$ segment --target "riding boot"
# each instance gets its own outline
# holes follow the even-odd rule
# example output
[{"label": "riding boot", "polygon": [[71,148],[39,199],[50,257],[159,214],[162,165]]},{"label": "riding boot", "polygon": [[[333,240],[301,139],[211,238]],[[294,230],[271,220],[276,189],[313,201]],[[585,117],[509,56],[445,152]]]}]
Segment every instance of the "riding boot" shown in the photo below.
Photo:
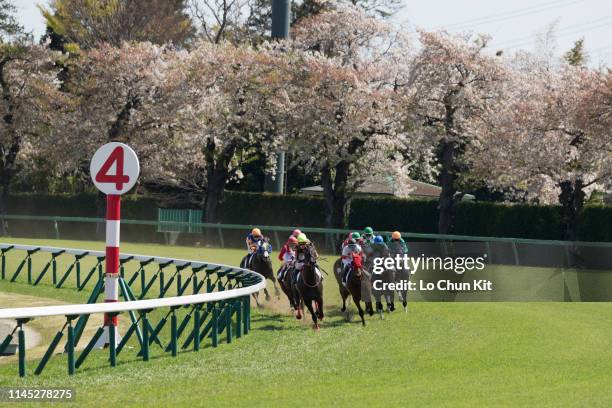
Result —
[{"label": "riding boot", "polygon": [[296,285],[297,283],[297,276],[299,272],[298,269],[294,268],[293,270],[292,277],[291,281],[292,285]]},{"label": "riding boot", "polygon": [[283,279],[284,274],[287,268],[285,267],[287,266],[283,266],[279,271],[278,276],[277,278],[280,283]]},{"label": "riding boot", "polygon": [[343,269],[342,283],[344,287],[347,287],[347,281],[348,275],[350,268],[349,266],[344,266]]}]

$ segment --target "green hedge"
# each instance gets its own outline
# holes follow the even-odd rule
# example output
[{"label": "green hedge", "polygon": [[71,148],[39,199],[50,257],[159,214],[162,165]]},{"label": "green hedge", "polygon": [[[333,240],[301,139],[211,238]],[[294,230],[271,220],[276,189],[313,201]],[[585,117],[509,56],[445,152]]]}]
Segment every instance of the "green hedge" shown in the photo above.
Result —
[{"label": "green hedge", "polygon": [[[453,233],[460,235],[510,237],[542,239],[559,239],[562,235],[562,229],[560,223],[560,208],[555,206],[510,205],[501,203],[481,202],[460,202],[457,208]],[[390,197],[386,198],[354,199],[350,219],[350,226],[361,228],[369,224],[380,230],[390,230],[394,229],[420,233],[437,233],[437,201],[429,200],[407,200]],[[612,214],[612,209],[607,210]]]},{"label": "green hedge", "polygon": [[[458,205],[453,233],[463,235],[548,239],[562,239],[561,209],[557,206],[513,205],[487,202],[463,202]],[[281,196],[272,194],[235,192],[227,191],[219,213],[223,223],[319,227],[324,225],[325,208],[322,196],[292,195]],[[429,200],[408,200],[390,197],[356,198],[352,202],[349,220],[350,228],[361,229],[368,225],[380,230],[397,230],[421,233],[436,233],[437,223],[437,202]],[[14,214],[79,216],[95,217],[97,194],[61,195],[54,196],[21,194],[11,196],[7,203],[7,213]],[[612,206],[588,206],[582,211],[579,235],[581,240],[612,242]],[[197,208],[197,204],[169,202],[159,198],[130,195],[122,197],[122,218],[156,220],[158,207],[177,208]]]},{"label": "green hedge", "polygon": [[[98,195],[94,193],[83,193],[74,195],[19,194],[9,196],[6,206],[8,214],[21,215],[37,215],[60,216],[89,217],[95,217],[97,205]],[[157,208],[161,201],[153,198],[134,195],[126,195],[122,197],[122,204],[121,213],[123,218],[150,220],[157,218]]]},{"label": "green hedge", "polygon": [[279,225],[315,227],[321,227],[324,223],[324,202],[320,197],[304,195],[280,195],[265,193],[227,192],[226,190],[220,212],[221,221],[225,223],[240,224]]},{"label": "green hedge", "polygon": [[600,242],[612,242],[612,207],[608,206],[589,206],[584,209],[581,215],[581,222],[579,226],[579,235],[582,240],[586,240]]}]

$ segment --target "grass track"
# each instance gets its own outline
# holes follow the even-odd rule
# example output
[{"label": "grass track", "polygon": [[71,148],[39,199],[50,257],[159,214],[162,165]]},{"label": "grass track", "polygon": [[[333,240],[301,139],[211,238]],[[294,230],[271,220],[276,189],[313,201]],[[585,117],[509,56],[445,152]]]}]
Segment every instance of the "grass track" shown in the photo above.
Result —
[{"label": "grass track", "polygon": [[[321,332],[317,333],[287,315],[264,309],[254,311],[251,334],[229,345],[223,344],[215,351],[208,345],[200,353],[182,352],[176,359],[155,351],[149,363],[139,362],[134,349],[120,355],[118,368],[108,368],[105,352],[96,352],[83,369],[70,379],[65,373],[65,358],[54,356],[42,376],[18,379],[15,364],[0,364],[0,386],[76,387],[78,406],[120,405],[125,406],[303,406],[370,407],[387,406],[611,406],[612,399],[612,303],[413,303],[408,314],[397,312],[384,319],[370,318],[365,329],[356,323],[347,324],[337,312],[336,284],[327,279],[326,299],[330,308]],[[236,264],[242,251],[197,249],[124,244],[123,251]],[[45,286],[34,288],[25,285],[0,282],[0,291],[42,296],[69,301],[86,296],[73,290],[58,290]],[[61,241],[35,241],[39,244],[97,249],[104,244]],[[24,243],[32,240],[10,240]],[[28,362],[30,370],[35,362]]]}]

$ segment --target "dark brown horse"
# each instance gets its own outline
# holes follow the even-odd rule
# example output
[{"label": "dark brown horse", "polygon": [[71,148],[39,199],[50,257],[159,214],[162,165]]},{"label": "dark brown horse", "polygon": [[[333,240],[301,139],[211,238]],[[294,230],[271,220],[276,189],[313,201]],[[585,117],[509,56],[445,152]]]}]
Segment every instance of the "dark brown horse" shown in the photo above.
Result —
[{"label": "dark brown horse", "polygon": [[299,273],[296,281],[294,295],[295,293],[294,301],[296,305],[300,305],[296,309],[296,318],[300,319],[304,304],[306,305],[312,317],[313,323],[313,329],[318,330],[320,327],[318,321],[324,319],[323,306],[323,291],[322,278],[317,270],[312,247],[305,247],[304,252],[303,267]]},{"label": "dark brown horse", "polygon": [[[260,274],[273,282],[276,297],[279,296],[279,291],[276,282],[276,276],[275,278],[270,256],[270,243],[265,242],[260,246],[253,246],[252,248],[255,252],[253,255],[250,265],[250,269]],[[249,255],[246,255],[242,260],[239,267],[247,268],[247,259]],[[264,290],[266,300],[270,300],[270,295],[265,287]],[[258,306],[259,305],[257,293],[256,292],[253,296]]]},{"label": "dark brown horse", "polygon": [[349,312],[346,307],[346,299],[351,296],[357,308],[363,325],[365,326],[365,313],[361,306],[361,301],[364,300],[366,311],[371,317],[374,313],[372,303],[371,283],[370,278],[364,269],[361,256],[354,255],[346,287],[342,283],[342,268],[341,263],[336,262],[334,268],[334,273],[338,282],[343,304],[341,311],[346,313],[347,322],[350,318]]},{"label": "dark brown horse", "polygon": [[281,288],[287,297],[290,305],[291,309],[297,310],[298,306],[295,302],[294,294],[294,290],[292,282],[292,276],[294,272],[294,268],[289,266],[284,265],[279,268],[279,273],[284,267],[283,275],[278,281]]}]

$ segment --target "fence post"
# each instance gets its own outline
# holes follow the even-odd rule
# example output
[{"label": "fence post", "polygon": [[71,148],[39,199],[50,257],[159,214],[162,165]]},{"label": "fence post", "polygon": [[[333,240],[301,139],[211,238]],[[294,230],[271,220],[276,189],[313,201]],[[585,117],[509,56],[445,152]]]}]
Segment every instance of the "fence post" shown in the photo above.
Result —
[{"label": "fence post", "polygon": [[[106,327],[108,327],[109,339],[108,337],[109,345],[110,363],[111,367],[115,367],[116,365],[116,325],[110,324]],[[109,317],[113,317],[117,315],[115,314],[108,313]]]},{"label": "fence post", "polygon": [[277,250],[280,250],[281,246],[277,230],[274,230],[274,234],[276,246]]},{"label": "fence post", "polygon": [[217,348],[218,344],[218,324],[219,312],[216,303],[214,305],[213,303],[212,316],[212,329],[211,334],[212,346]]},{"label": "fence post", "polygon": [[171,353],[173,357],[177,357],[177,344],[178,340],[177,331],[177,319],[175,311],[176,311],[176,307],[172,307],[171,322]]},{"label": "fence post", "polygon": [[198,351],[200,347],[200,306],[201,305],[198,304],[194,305],[194,327],[193,331],[194,335],[193,341],[194,339],[194,351]]},{"label": "fence post", "polygon": [[517,247],[516,241],[513,241],[512,244],[513,251],[515,259],[515,264],[518,265],[520,264],[519,255]]},{"label": "fence post", "polygon": [[23,325],[30,319],[18,319],[17,321],[19,329],[18,336],[18,348],[19,370],[19,377],[25,377],[26,374],[25,355],[26,350],[25,345],[25,333]]},{"label": "fence post", "polygon": [[72,376],[75,372],[75,357],[74,353],[75,349],[74,344],[75,337],[74,328],[72,325],[72,320],[78,316],[67,316],[67,321],[68,325],[67,332],[67,346],[66,344],[67,352],[68,374]]}]

